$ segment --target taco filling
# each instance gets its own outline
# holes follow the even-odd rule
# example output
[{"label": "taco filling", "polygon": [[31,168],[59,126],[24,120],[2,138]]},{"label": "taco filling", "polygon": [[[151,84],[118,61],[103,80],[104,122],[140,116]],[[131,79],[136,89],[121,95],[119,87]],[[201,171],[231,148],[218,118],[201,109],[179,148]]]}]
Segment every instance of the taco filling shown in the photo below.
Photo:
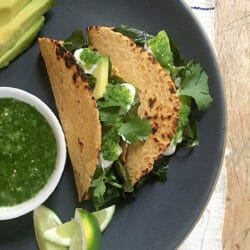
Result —
[{"label": "taco filling", "polygon": [[80,202],[90,196],[97,210],[116,198],[134,193],[146,179],[153,176],[163,182],[167,179],[168,162],[169,158],[175,151],[177,146],[193,147],[199,144],[195,112],[207,109],[212,101],[208,86],[208,77],[199,64],[184,59],[171,38],[164,30],[154,36],[124,25],[114,28],[95,26],[88,28],[88,41],[84,40],[83,31],[76,31],[67,39],[63,42],[45,38],[39,39],[42,55],[44,59],[50,79],[61,121],[64,129],[73,168]]},{"label": "taco filling", "polygon": [[77,63],[82,67],[88,78],[89,85],[93,90],[94,96],[97,101],[97,106],[99,113],[99,118],[102,126],[102,138],[101,149],[99,155],[99,162],[91,183],[89,189],[89,193],[97,208],[111,200],[121,195],[121,192],[131,192],[133,189],[129,181],[124,165],[128,145],[141,141],[146,140],[150,135],[152,128],[148,120],[141,118],[138,114],[138,108],[140,104],[140,99],[138,94],[138,90],[134,87],[133,83],[126,82],[119,74],[119,70],[113,66],[109,56],[105,56],[87,46],[70,52],[72,52]]}]

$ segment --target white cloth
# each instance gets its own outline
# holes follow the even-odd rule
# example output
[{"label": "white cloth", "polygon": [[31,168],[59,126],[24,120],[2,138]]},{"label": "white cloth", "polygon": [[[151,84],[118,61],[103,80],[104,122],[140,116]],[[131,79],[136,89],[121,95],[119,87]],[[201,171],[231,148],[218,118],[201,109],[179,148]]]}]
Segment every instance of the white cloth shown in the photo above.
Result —
[{"label": "white cloth", "polygon": [[[185,240],[177,250],[222,250],[222,235],[224,222],[225,208],[225,202],[227,183],[227,177],[226,164],[225,157],[229,154],[229,150],[226,149],[224,160],[220,174],[213,193],[211,198],[205,210],[201,216],[199,220],[191,232]],[[214,13],[215,9],[214,4],[214,0],[184,0],[186,3],[192,10],[195,15],[198,19],[208,37],[214,46]]]}]

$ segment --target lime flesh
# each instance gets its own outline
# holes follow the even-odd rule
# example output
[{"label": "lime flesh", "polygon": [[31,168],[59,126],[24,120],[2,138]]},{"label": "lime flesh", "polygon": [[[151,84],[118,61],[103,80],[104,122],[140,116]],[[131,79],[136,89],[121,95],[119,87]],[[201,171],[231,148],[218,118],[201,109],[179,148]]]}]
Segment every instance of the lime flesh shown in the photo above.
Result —
[{"label": "lime flesh", "polygon": [[100,227],[101,232],[103,232],[107,227],[111,221],[115,211],[115,205],[113,205],[111,206],[106,208],[92,213],[94,215],[98,222]]},{"label": "lime flesh", "polygon": [[70,222],[68,222],[58,226],[45,231],[43,235],[44,238],[49,241],[63,246],[68,246],[70,245],[71,237],[72,237],[73,223],[71,220]]},{"label": "lime flesh", "polygon": [[35,209],[33,213],[34,227],[37,243],[40,250],[66,250],[67,248],[60,246],[50,242],[43,238],[43,235],[46,230],[56,227],[61,224],[62,224],[58,216],[51,210],[44,206],[41,206],[36,209]]},{"label": "lime flesh", "polygon": [[72,222],[72,235],[70,243],[69,250],[84,250],[88,249],[86,245],[86,238],[84,228],[80,221],[80,223],[75,219],[73,219]]}]

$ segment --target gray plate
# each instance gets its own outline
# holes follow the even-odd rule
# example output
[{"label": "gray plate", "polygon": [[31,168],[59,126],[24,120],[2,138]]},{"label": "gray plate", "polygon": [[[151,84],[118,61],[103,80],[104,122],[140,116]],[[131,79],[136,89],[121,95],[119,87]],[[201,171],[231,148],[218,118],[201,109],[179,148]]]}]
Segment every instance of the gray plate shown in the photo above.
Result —
[{"label": "gray plate", "polygon": [[[174,38],[178,46],[186,57],[200,62],[208,74],[211,93],[214,101],[210,109],[199,117],[199,128],[200,146],[191,151],[179,150],[171,160],[167,184],[157,182],[148,183],[139,191],[135,200],[119,204],[112,222],[103,235],[102,242],[102,249],[113,250],[121,250],[174,249],[183,239],[192,227],[207,201],[217,176],[223,152],[225,129],[225,109],[224,98],[221,80],[216,60],[207,40],[202,33],[200,28],[182,2],[174,0],[157,0],[131,1],[125,0],[89,1],[76,0],[74,1],[60,0],[54,9],[45,16],[47,21],[40,35],[64,40],[73,30],[96,24],[114,26],[123,23],[130,25],[154,34],[162,29],[166,29]],[[38,96],[51,107],[53,111],[57,113],[51,89],[44,65],[40,55],[38,43],[35,42],[32,47],[16,60],[6,69],[0,71],[0,86],[11,86],[20,88]],[[0,223],[0,250],[16,249],[23,250],[36,249],[36,243],[33,228],[32,214],[31,213],[16,219]],[[56,211],[63,221],[69,220],[73,216],[75,207],[80,206],[88,208],[88,203],[78,204],[76,190],[74,184],[70,160],[68,159],[62,180],[56,190],[47,201],[46,205]]]}]

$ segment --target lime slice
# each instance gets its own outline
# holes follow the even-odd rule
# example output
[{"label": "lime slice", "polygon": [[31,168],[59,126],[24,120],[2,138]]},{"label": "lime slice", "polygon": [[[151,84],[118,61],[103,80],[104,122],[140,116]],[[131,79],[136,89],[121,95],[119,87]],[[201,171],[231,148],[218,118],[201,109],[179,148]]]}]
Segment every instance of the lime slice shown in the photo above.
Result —
[{"label": "lime slice", "polygon": [[58,226],[45,231],[43,235],[44,238],[49,241],[63,246],[69,246],[72,234],[73,221],[69,221],[71,222],[68,222]]},{"label": "lime slice", "polygon": [[[81,229],[84,233],[85,231],[87,250],[99,250],[101,246],[101,232],[99,226],[99,225],[96,219],[91,213],[86,210],[85,210],[78,208],[75,211],[75,219],[79,224],[81,227]],[[70,245],[70,250],[74,250],[77,248],[71,248],[71,245],[74,244],[74,232],[72,232],[72,237]]]},{"label": "lime slice", "polygon": [[44,206],[41,206],[36,209],[35,209],[33,213],[34,227],[37,243],[40,250],[66,250],[66,248],[61,246],[59,246],[44,239],[43,236],[44,232],[49,229],[56,227],[62,224],[58,216],[51,210]]},{"label": "lime slice", "polygon": [[79,222],[75,219],[73,219],[72,222],[72,235],[70,243],[69,250],[84,250],[88,249],[86,245],[86,238],[84,228],[80,220],[80,222]]},{"label": "lime slice", "polygon": [[94,215],[98,222],[100,227],[101,232],[103,232],[107,227],[111,221],[115,211],[115,205],[113,205],[111,206],[106,208],[92,213]]}]

